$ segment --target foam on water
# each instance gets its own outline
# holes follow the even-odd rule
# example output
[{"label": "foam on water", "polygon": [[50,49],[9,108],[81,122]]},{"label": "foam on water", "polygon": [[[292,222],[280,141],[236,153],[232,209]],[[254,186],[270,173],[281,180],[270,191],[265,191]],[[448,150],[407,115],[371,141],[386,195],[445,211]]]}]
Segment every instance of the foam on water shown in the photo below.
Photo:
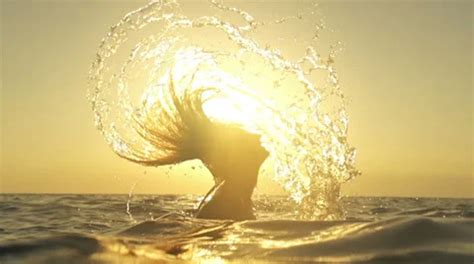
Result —
[{"label": "foam on water", "polygon": [[[177,152],[175,147],[187,125],[176,106],[176,102],[198,111],[201,107],[204,114],[214,122],[234,124],[261,136],[261,144],[270,154],[268,165],[273,176],[297,203],[298,217],[308,219],[338,219],[344,216],[339,201],[339,186],[359,174],[354,166],[355,149],[347,143],[348,120],[344,99],[333,63],[338,49],[334,47],[322,52],[317,50],[318,38],[325,25],[319,19],[317,7],[309,2],[301,4],[301,12],[276,18],[258,20],[250,12],[215,1],[194,3],[161,0],[154,2],[128,14],[117,24],[113,26],[101,43],[90,72],[90,86],[88,96],[93,108],[96,126],[114,151],[122,157],[144,164],[157,166],[177,163],[188,158]],[[309,27],[307,35],[295,38],[286,28]]]}]

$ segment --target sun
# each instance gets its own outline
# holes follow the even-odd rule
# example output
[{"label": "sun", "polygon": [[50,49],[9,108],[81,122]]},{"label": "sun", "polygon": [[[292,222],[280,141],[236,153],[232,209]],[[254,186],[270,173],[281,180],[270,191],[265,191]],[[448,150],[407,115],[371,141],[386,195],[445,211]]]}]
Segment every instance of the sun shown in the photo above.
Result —
[{"label": "sun", "polygon": [[210,99],[203,104],[203,108],[204,112],[211,120],[227,124],[239,126],[248,131],[255,133],[257,129],[257,125],[262,122],[260,121],[263,110],[261,104],[254,98],[245,94],[233,91],[232,93],[222,93]]}]

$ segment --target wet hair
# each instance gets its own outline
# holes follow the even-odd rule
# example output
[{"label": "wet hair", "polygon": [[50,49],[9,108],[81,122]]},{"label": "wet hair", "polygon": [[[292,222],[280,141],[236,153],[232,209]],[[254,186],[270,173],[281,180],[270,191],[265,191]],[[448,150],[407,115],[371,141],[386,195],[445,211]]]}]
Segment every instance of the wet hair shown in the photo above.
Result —
[{"label": "wet hair", "polygon": [[191,92],[185,91],[182,98],[177,95],[172,76],[170,76],[169,93],[169,97],[166,106],[162,106],[162,110],[158,116],[154,115],[147,115],[144,120],[134,119],[135,124],[135,128],[139,135],[164,154],[151,160],[141,159],[136,160],[125,157],[129,160],[149,166],[155,166],[179,163],[188,160],[199,158],[203,143],[202,141],[207,131],[212,130],[213,124],[205,114],[203,110],[203,95],[208,89],[204,89]]},{"label": "wet hair", "polygon": [[[143,119],[134,118],[134,126],[139,136],[160,151],[160,155],[155,155],[150,159],[149,155],[140,152],[134,153],[134,157],[126,156],[120,156],[126,159],[147,166],[156,166],[174,164],[193,159],[199,159],[210,168],[216,160],[226,155],[230,155],[233,149],[237,152],[254,152],[255,149],[266,154],[259,142],[259,136],[245,131],[236,125],[223,124],[209,119],[204,112],[203,105],[209,97],[202,96],[206,93],[216,92],[216,88],[185,89],[180,97],[177,93],[172,74],[170,74],[165,101],[160,107],[159,113],[147,114]],[[241,149],[230,148],[234,144]],[[252,153],[239,153],[245,156]],[[217,153],[223,151],[227,153]]]}]

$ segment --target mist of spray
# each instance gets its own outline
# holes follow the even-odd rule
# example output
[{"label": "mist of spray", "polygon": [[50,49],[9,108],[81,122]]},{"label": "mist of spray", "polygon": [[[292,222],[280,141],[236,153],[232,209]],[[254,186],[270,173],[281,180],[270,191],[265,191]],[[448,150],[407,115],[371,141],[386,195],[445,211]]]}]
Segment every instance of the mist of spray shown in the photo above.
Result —
[{"label": "mist of spray", "polygon": [[[122,157],[145,164],[161,165],[178,162],[172,147],[180,137],[170,132],[168,137],[154,138],[156,134],[165,135],[173,127],[183,125],[173,100],[181,100],[183,104],[201,104],[204,114],[212,121],[237,125],[261,136],[261,144],[270,154],[268,162],[273,179],[281,185],[298,205],[296,209],[301,219],[340,219],[344,214],[339,202],[341,184],[359,174],[355,167],[355,150],[347,141],[349,119],[345,109],[346,105],[334,66],[335,55],[340,49],[332,45],[323,51],[317,46],[325,26],[319,17],[317,5],[308,2],[294,14],[289,14],[259,20],[241,7],[232,7],[218,1],[181,3],[163,0],[151,3],[126,15],[120,22],[112,27],[101,43],[91,69],[88,97],[94,112],[95,124],[113,150]],[[306,35],[294,37],[292,29],[309,26]],[[261,3],[264,9],[273,3]],[[136,129],[145,125],[146,129]]]}]

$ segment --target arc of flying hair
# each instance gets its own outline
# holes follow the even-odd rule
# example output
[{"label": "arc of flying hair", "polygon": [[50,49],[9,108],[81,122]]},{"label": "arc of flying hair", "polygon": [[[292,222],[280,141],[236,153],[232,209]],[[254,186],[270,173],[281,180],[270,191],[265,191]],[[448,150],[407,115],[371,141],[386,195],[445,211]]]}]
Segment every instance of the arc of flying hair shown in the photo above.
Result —
[{"label": "arc of flying hair", "polygon": [[[144,120],[138,118],[135,114],[132,116],[135,130],[141,138],[148,142],[156,148],[162,153],[161,157],[154,157],[150,159],[144,152],[134,151],[131,156],[116,152],[118,156],[130,161],[146,166],[157,166],[174,164],[193,159],[200,159],[203,146],[207,142],[206,136],[215,126],[203,111],[203,104],[212,97],[204,98],[203,94],[207,92],[218,92],[218,88],[213,88],[185,89],[181,99],[177,93],[172,72],[170,70],[169,77],[168,93],[169,97],[165,97],[166,102],[171,110],[164,108],[157,120],[149,120],[149,115]],[[190,82],[194,81],[194,73]]]}]

